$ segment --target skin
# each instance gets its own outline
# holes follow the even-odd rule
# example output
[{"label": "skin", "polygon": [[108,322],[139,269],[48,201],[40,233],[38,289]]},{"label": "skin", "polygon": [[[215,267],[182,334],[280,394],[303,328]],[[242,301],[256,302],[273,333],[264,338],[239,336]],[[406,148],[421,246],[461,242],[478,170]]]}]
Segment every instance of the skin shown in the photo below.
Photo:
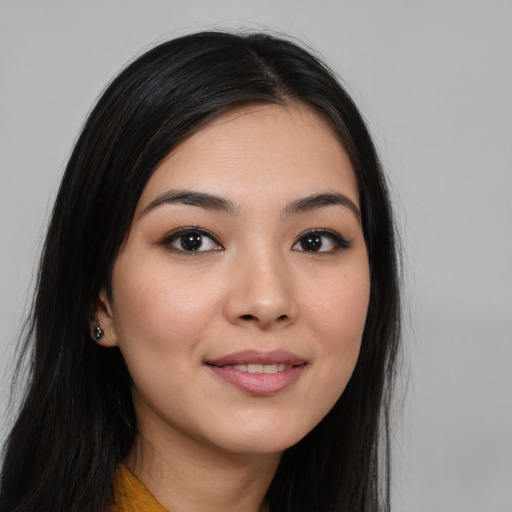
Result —
[{"label": "skin", "polygon": [[[242,109],[219,118],[178,146],[158,167],[143,190],[128,237],[115,260],[110,298],[103,290],[99,296],[95,320],[106,332],[100,344],[120,347],[133,379],[133,398],[140,433],[126,463],[166,509],[173,511],[259,511],[283,450],[296,443],[322,419],[343,392],[356,364],[368,306],[369,272],[366,248],[358,216],[359,194],[355,175],[345,150],[327,123],[305,106],[296,104],[285,107],[268,105]],[[249,348],[260,351],[287,350],[307,361],[298,380],[281,391],[263,396],[248,393],[219,378],[205,362]],[[230,201],[233,211],[179,202],[154,204],[162,194],[178,189],[211,194]],[[356,209],[340,204],[317,204],[302,211],[287,212],[286,206],[306,196],[335,193],[346,197]],[[212,233],[212,239],[203,235],[200,251],[186,251],[172,231],[189,226],[189,232],[202,228]],[[315,250],[305,250],[305,232],[314,228],[330,230],[348,240],[348,247],[338,247],[330,234],[317,233]]]}]

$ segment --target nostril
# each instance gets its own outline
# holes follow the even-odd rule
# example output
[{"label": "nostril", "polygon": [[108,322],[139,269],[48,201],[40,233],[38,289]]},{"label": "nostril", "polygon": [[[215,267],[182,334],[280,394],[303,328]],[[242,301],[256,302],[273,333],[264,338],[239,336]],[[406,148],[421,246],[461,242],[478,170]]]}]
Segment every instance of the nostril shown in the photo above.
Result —
[{"label": "nostril", "polygon": [[[245,314],[240,316],[241,319],[247,321],[257,320],[257,317],[253,315],[249,314]],[[284,314],[282,315],[281,315],[275,320],[280,321],[282,321],[287,319],[288,317],[288,315]]]}]

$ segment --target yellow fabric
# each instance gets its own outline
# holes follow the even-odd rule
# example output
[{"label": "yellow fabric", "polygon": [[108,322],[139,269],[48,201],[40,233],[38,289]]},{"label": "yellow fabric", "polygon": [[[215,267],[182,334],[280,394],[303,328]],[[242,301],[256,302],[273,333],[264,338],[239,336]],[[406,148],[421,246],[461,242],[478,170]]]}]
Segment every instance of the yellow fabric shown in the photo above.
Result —
[{"label": "yellow fabric", "polygon": [[114,488],[115,494],[114,503],[109,507],[108,512],[168,512],[165,508],[157,502],[154,497],[140,480],[130,471],[125,466],[120,465],[115,475]]}]

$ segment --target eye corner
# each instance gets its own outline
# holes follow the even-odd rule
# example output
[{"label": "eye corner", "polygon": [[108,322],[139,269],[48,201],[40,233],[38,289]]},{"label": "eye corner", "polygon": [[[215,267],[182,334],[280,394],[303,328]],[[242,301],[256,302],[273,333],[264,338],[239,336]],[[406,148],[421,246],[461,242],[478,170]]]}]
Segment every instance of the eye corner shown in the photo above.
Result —
[{"label": "eye corner", "polygon": [[292,250],[309,254],[318,255],[327,254],[334,254],[346,249],[348,249],[352,246],[352,242],[344,237],[339,232],[325,228],[312,228],[300,234],[292,246]]},{"label": "eye corner", "polygon": [[197,256],[197,255],[217,252],[225,250],[218,237],[206,229],[195,226],[184,226],[173,230],[165,235],[157,244],[174,253],[190,256]]}]

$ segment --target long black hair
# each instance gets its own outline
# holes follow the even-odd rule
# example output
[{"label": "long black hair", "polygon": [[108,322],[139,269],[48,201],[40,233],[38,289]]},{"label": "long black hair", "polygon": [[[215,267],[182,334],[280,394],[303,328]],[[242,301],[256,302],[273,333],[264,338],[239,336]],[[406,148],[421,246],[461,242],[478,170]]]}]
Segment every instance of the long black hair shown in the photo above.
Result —
[{"label": "long black hair", "polygon": [[89,323],[100,289],[109,287],[113,262],[129,230],[138,199],[151,174],[173,148],[218,116],[237,108],[253,104],[304,104],[327,120],[350,156],[359,187],[363,231],[369,257],[371,286],[369,306],[359,359],[344,393],[326,417],[299,443],[285,451],[266,497],[273,512],[365,512],[389,510],[389,434],[387,421],[399,338],[400,315],[398,267],[395,232],[386,185],[371,138],[358,109],[331,72],[314,54],[289,41],[260,33],[239,35],[221,32],[203,32],[166,42],[137,58],[107,87],[86,121],[67,166],[54,207],[39,268],[36,294],[21,356],[28,362],[30,378],[20,412],[5,445],[0,495],[1,511],[103,512],[112,500],[114,472],[134,443],[137,429],[131,396],[131,379],[118,348],[103,348],[91,340]]}]

